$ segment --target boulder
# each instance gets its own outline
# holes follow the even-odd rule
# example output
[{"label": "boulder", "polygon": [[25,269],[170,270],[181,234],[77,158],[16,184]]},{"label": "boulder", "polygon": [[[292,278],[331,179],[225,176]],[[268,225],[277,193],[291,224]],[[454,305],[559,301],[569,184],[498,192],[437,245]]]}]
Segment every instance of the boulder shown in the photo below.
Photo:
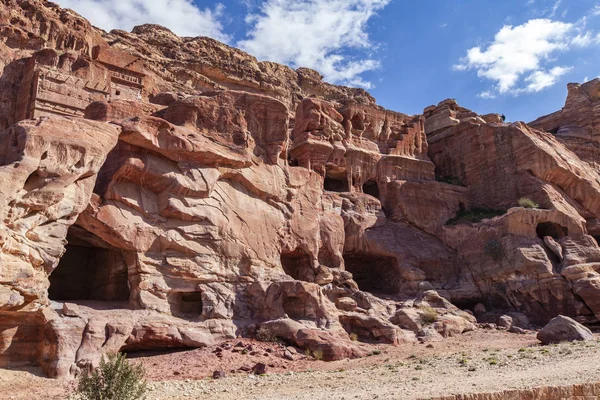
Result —
[{"label": "boulder", "polygon": [[571,318],[560,315],[551,320],[547,325],[538,332],[537,337],[544,345],[558,343],[568,341],[581,341],[594,340],[594,336],[590,330]]},{"label": "boulder", "polygon": [[503,315],[499,317],[498,316],[497,323],[496,321],[497,326],[508,330],[512,327],[513,323],[513,318],[508,315]]}]

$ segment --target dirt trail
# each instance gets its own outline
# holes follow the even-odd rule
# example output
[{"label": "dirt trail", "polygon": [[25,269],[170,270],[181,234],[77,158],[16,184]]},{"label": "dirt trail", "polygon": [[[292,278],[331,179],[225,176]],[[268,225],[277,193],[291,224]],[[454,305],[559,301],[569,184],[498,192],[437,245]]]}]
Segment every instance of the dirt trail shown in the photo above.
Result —
[{"label": "dirt trail", "polygon": [[[141,362],[147,369],[150,382],[149,400],[178,399],[244,400],[261,399],[335,400],[340,399],[413,399],[460,393],[476,393],[525,388],[595,382],[600,380],[600,341],[567,343],[555,346],[538,346],[533,334],[521,335],[479,330],[429,347],[424,345],[372,346],[374,355],[358,360],[346,360],[330,363],[306,359],[299,354],[296,361],[287,361],[279,357],[277,347],[267,356],[264,350],[274,345],[252,342],[255,354],[226,351],[222,357],[216,357],[213,348],[136,358],[134,362]],[[37,377],[30,372],[0,370],[0,399],[65,399],[74,386],[73,382],[57,381]],[[245,373],[229,373],[229,378],[214,380],[205,378],[215,369],[234,370],[242,366],[250,366],[261,360],[272,365],[266,376],[256,376]]]}]

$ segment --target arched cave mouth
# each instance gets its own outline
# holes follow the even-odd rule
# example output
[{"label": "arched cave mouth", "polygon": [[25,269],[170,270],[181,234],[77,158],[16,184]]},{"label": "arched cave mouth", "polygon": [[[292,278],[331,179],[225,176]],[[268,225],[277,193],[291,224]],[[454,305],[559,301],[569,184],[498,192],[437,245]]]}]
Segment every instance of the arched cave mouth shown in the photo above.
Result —
[{"label": "arched cave mouth", "polygon": [[373,180],[370,180],[363,184],[363,193],[374,197],[378,199],[380,198],[380,193],[379,188],[377,182]]},{"label": "arched cave mouth", "polygon": [[286,274],[290,276],[295,280],[299,280],[309,282],[314,282],[316,278],[316,271],[312,268],[310,256],[301,249],[297,249],[292,252],[285,252],[281,254],[280,258],[282,266]]},{"label": "arched cave mouth", "polygon": [[568,235],[568,229],[558,224],[550,222],[545,222],[537,225],[536,230],[537,236],[541,239],[547,236],[549,236],[556,240],[560,239]]},{"label": "arched cave mouth", "polygon": [[86,240],[93,237],[89,234],[83,235],[76,229],[70,230],[67,239],[69,243],[66,247],[66,251],[60,260],[58,265],[49,277],[50,284],[48,294],[50,300],[75,302],[82,301],[97,301],[128,302],[130,295],[127,264],[123,252],[104,244],[100,239]]},{"label": "arched cave mouth", "polygon": [[362,254],[345,254],[344,258],[346,270],[352,273],[354,279],[358,285],[360,290],[374,294],[391,295],[395,295],[399,294],[403,280],[397,268],[397,261],[394,257],[390,257]]}]

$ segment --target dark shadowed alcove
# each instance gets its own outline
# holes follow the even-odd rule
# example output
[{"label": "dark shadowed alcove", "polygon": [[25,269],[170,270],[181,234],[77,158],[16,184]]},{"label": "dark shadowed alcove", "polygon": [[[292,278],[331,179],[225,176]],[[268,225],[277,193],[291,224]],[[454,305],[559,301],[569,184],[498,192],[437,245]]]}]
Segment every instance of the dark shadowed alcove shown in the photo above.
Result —
[{"label": "dark shadowed alcove", "polygon": [[326,177],[324,181],[324,189],[327,191],[344,193],[342,192],[349,192],[349,188],[348,184],[347,179],[337,179],[329,177]]},{"label": "dark shadowed alcove", "polygon": [[352,273],[355,280],[362,291],[379,294],[398,294],[403,280],[397,268],[397,262],[395,258],[382,256],[361,254],[345,254],[344,258],[346,270]]},{"label": "dark shadowed alcove", "polygon": [[51,300],[60,301],[94,300],[101,301],[128,301],[130,294],[128,278],[128,270],[123,251],[111,247],[96,237],[77,227],[72,227],[67,237],[68,244],[65,252],[54,271],[49,276],[50,285],[48,294]]},{"label": "dark shadowed alcove", "polygon": [[548,235],[554,239],[560,239],[568,235],[568,229],[558,224],[550,222],[544,222],[546,223],[541,223],[537,225],[536,230],[537,236],[542,239]]},{"label": "dark shadowed alcove", "polygon": [[363,186],[363,193],[370,195],[378,199],[379,199],[380,195],[380,193],[378,185],[374,180],[368,180]]},{"label": "dark shadowed alcove", "polygon": [[197,318],[202,316],[203,308],[202,293],[198,291],[193,292],[179,292],[172,295],[171,302],[171,310],[173,315],[190,318]]},{"label": "dark shadowed alcove", "polygon": [[315,270],[312,268],[310,256],[301,249],[297,249],[292,252],[285,252],[281,254],[280,258],[282,266],[286,274],[290,276],[294,279],[309,282],[314,282],[316,275]]},{"label": "dark shadowed alcove", "polygon": [[120,251],[90,246],[83,246],[67,245],[66,250],[57,267],[50,276],[49,299],[60,301],[93,300],[111,301],[127,301],[129,297],[129,289],[126,263]]}]

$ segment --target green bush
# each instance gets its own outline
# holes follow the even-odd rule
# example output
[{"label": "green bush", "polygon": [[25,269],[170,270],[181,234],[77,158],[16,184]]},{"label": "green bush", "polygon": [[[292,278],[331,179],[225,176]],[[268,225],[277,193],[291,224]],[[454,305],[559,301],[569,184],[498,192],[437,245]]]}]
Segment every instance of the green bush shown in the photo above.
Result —
[{"label": "green bush", "polygon": [[522,198],[520,199],[519,199],[518,203],[521,207],[528,208],[539,208],[539,205],[532,200],[528,198]]},{"label": "green bush", "polygon": [[119,353],[117,354],[109,355],[107,359],[103,357],[98,368],[94,370],[91,374],[85,373],[80,377],[76,393],[77,399],[86,400],[137,400],[145,398],[147,387],[144,368],[140,365],[131,365],[124,354]]}]

